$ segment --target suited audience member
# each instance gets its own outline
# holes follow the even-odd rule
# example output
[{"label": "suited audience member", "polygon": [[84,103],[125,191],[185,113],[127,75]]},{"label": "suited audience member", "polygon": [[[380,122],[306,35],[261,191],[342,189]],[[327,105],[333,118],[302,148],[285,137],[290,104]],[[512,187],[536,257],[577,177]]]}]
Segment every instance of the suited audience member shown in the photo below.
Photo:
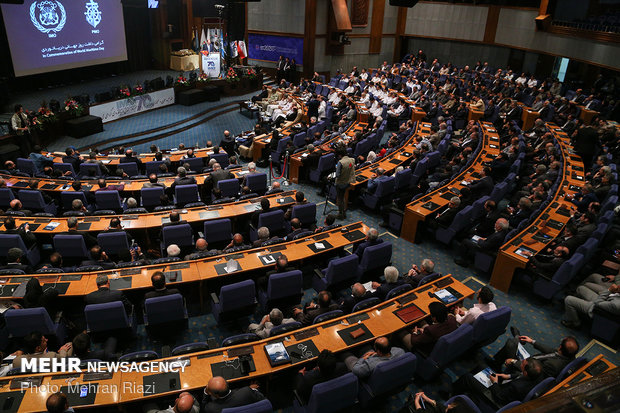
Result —
[{"label": "suited audience member", "polygon": [[450,200],[447,207],[443,211],[439,212],[434,216],[429,219],[427,224],[428,228],[434,230],[438,228],[438,227],[445,228],[449,227],[458,212],[459,212],[461,204],[461,199],[457,196],[453,196]]},{"label": "suited audience member", "polygon": [[90,293],[85,296],[85,301],[86,305],[108,303],[117,301],[121,301],[128,315],[132,310],[132,305],[122,292],[118,290],[110,290],[110,282],[107,275],[103,274],[99,274],[96,279],[97,290]]},{"label": "suited audience member", "polygon": [[59,293],[55,288],[48,288],[44,291],[37,278],[33,277],[28,280],[24,297],[23,306],[25,308],[31,308],[44,307],[52,319],[54,318],[57,305],[57,301]]},{"label": "suited audience member", "polygon": [[466,268],[476,252],[480,251],[488,254],[496,252],[502,244],[507,233],[508,232],[509,224],[507,220],[503,218],[499,218],[495,223],[495,232],[486,238],[480,237],[477,241],[472,238],[463,240],[461,243],[459,250],[459,257],[454,259],[455,263]]},{"label": "suited audience member", "polygon": [[187,170],[181,166],[177,168],[177,176],[174,180],[170,187],[171,193],[174,193],[175,187],[179,185],[189,185],[196,184],[196,179],[192,176],[187,176]]},{"label": "suited audience member", "polygon": [[265,397],[258,389],[258,384],[252,384],[248,386],[237,389],[230,389],[225,379],[220,376],[216,376],[210,379],[204,391],[204,397],[201,403],[201,413],[221,413],[222,409],[243,406],[263,400]]},{"label": "suited audience member", "polygon": [[301,227],[301,223],[299,219],[297,218],[293,218],[290,223],[291,227],[291,232],[286,236],[285,240],[287,241],[291,241],[295,239],[299,235],[306,231]]},{"label": "suited audience member", "polygon": [[435,265],[433,261],[429,259],[424,259],[421,264],[420,269],[417,265],[413,264],[412,267],[404,277],[403,276],[404,281],[412,285],[413,288],[417,287],[424,278],[434,273],[434,269]]},{"label": "suited audience member", "polygon": [[59,392],[57,392],[52,394],[47,398],[46,403],[46,408],[48,413],[73,413],[74,409],[69,406],[68,400],[66,395]]},{"label": "suited audience member", "polygon": [[108,337],[105,341],[102,349],[94,350],[91,349],[91,341],[90,337],[86,332],[82,332],[74,337],[72,341],[73,355],[83,360],[90,360],[94,359],[103,360],[114,360],[119,356],[115,353],[117,344],[117,339],[114,337]]},{"label": "suited audience member", "polygon": [[110,260],[106,253],[98,244],[90,248],[90,253],[91,259],[82,261],[80,264],[80,267],[87,266],[98,266],[106,270],[116,268],[116,264]]},{"label": "suited audience member", "polygon": [[366,237],[364,241],[359,244],[353,249],[353,253],[357,254],[360,259],[363,257],[363,253],[365,248],[382,243],[384,241],[379,238],[379,233],[377,229],[373,228],[369,228],[366,233]]},{"label": "suited audience member", "polygon": [[355,305],[362,301],[373,297],[373,294],[364,287],[364,285],[358,282],[351,287],[352,293],[344,298],[340,302],[340,309],[345,313],[351,313]]},{"label": "suited audience member", "polygon": [[188,255],[186,255],[185,260],[193,260],[219,255],[220,251],[213,249],[210,250],[208,242],[204,238],[199,238],[196,240],[195,247],[194,251]]},{"label": "suited audience member", "polygon": [[431,353],[435,344],[442,336],[451,333],[459,327],[455,317],[448,312],[448,308],[442,302],[430,302],[429,307],[430,315],[432,320],[431,324],[426,324],[422,326],[415,326],[411,331],[405,331],[400,334],[403,343],[406,348],[410,350],[415,349],[419,349],[427,354]]},{"label": "suited audience member", "polygon": [[67,220],[67,225],[68,231],[59,233],[58,235],[80,235],[84,240],[86,247],[90,248],[97,245],[97,239],[93,236],[87,232],[83,231],[78,231],[77,226],[78,228],[78,221],[76,217],[69,217]]},{"label": "suited audience member", "polygon": [[175,294],[180,294],[179,290],[175,288],[167,288],[165,274],[161,271],[157,271],[151,276],[151,280],[154,291],[150,291],[145,294],[144,298],[145,300],[151,298],[160,297]]},{"label": "suited audience member", "polygon": [[306,204],[307,202],[305,199],[305,194],[301,191],[297,191],[295,195],[295,203],[289,207],[284,216],[285,219],[290,220],[292,216],[293,207]]},{"label": "suited audience member", "polygon": [[342,353],[342,358],[347,368],[359,378],[365,378],[371,375],[375,368],[381,363],[403,355],[405,353],[403,349],[391,346],[387,337],[378,337],[374,342],[372,348],[366,347],[362,347],[360,352],[361,356],[357,357],[349,352]]},{"label": "suited audience member", "polygon": [[37,241],[35,235],[30,231],[28,223],[26,223],[17,228],[16,227],[15,219],[10,216],[4,219],[4,228],[5,230],[1,233],[8,234],[18,234],[21,238],[27,248],[29,248],[36,244]]},{"label": "suited audience member", "polygon": [[146,413],[200,413],[200,406],[196,399],[188,392],[182,392],[175,400],[173,405],[171,405],[164,409],[159,409],[156,403],[150,403],[144,406],[142,410]]},{"label": "suited audience member", "polygon": [[239,233],[235,233],[237,234],[234,234],[232,239],[230,243],[224,248],[224,252],[231,252],[244,250],[250,248],[251,246],[244,243],[244,239],[242,235]]},{"label": "suited audience member", "polygon": [[333,303],[331,293],[327,291],[320,291],[317,298],[317,303],[312,302],[302,309],[297,307],[293,311],[293,317],[295,320],[300,322],[305,326],[312,324],[316,317],[330,311],[338,309],[337,304]]},{"label": "suited audience member", "polygon": [[472,324],[480,315],[497,309],[496,305],[492,301],[494,297],[493,291],[488,286],[484,286],[478,291],[477,303],[473,305],[470,309],[465,309],[464,307],[454,306],[454,312],[456,319],[459,324]]},{"label": "suited audience member", "polygon": [[[62,359],[73,355],[72,345],[69,341],[59,348],[58,352],[50,351],[48,349],[48,339],[38,331],[33,331],[25,336],[23,339],[23,348],[12,354],[16,356],[13,360],[12,363],[13,368],[21,368],[22,364],[24,360],[39,359]],[[20,311],[18,310],[8,310],[11,311]]]},{"label": "suited audience member", "polygon": [[381,283],[373,281],[371,286],[376,290],[372,295],[382,300],[385,300],[388,293],[393,289],[405,283],[402,279],[399,279],[399,273],[397,268],[393,266],[387,266],[384,270],[384,274],[385,282]]},{"label": "suited audience member", "polygon": [[297,393],[305,405],[306,405],[311,394],[314,385],[322,383],[347,373],[347,369],[344,363],[338,362],[338,358],[329,350],[324,350],[317,356],[317,367],[309,371],[305,367],[299,371],[296,377],[296,382],[295,386]]},{"label": "suited audience member", "polygon": [[24,256],[24,252],[19,248],[13,247],[8,250],[6,258],[7,264],[1,267],[0,268],[4,270],[20,270],[27,274],[32,273],[32,268],[30,265],[24,264],[22,262]]},{"label": "suited audience member", "polygon": [[295,320],[291,318],[284,318],[282,311],[277,308],[274,308],[266,315],[262,318],[260,323],[257,324],[255,323],[250,324],[248,328],[248,332],[257,334],[262,339],[269,337],[272,328],[284,324],[295,322]]},{"label": "suited audience member", "polygon": [[331,213],[325,217],[325,219],[323,225],[316,228],[315,232],[319,232],[328,231],[335,228],[340,227],[340,224],[335,223],[336,219],[336,215]]}]

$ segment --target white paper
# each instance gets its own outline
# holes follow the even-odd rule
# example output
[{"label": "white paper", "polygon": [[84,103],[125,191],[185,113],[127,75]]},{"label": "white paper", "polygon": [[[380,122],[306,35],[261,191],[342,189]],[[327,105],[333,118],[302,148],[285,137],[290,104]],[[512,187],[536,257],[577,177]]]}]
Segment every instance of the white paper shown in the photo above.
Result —
[{"label": "white paper", "polygon": [[529,358],[530,356],[529,352],[527,351],[521,343],[518,343],[517,354],[517,356],[519,360],[523,360]]},{"label": "white paper", "polygon": [[471,239],[476,242],[480,242],[479,241],[482,237],[475,235],[473,235]]},{"label": "white paper", "polygon": [[474,379],[475,377],[481,384],[487,388],[491,387],[494,383],[489,379],[490,374],[494,373],[492,369],[488,368],[487,368],[474,375]]},{"label": "white paper", "polygon": [[230,273],[238,270],[238,264],[236,260],[232,259],[227,262],[225,269],[227,273]]},{"label": "white paper", "polygon": [[314,242],[315,248],[320,249],[325,249],[325,245],[324,244],[319,242],[315,242],[315,244]]},{"label": "white paper", "polygon": [[374,293],[377,290],[373,288],[372,287],[372,281],[369,281],[369,282],[362,284],[366,290],[372,292],[370,293]]}]

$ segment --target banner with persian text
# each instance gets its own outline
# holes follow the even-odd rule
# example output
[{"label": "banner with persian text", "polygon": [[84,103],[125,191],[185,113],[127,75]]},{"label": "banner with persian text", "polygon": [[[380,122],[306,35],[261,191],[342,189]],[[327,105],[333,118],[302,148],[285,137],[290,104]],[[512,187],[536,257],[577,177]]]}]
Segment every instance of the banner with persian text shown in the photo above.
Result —
[{"label": "banner with persian text", "polygon": [[173,88],[169,88],[141,95],[134,96],[124,99],[103,103],[89,107],[89,115],[101,117],[103,123],[114,121],[129,116],[150,110],[174,104],[175,102],[175,93]]}]

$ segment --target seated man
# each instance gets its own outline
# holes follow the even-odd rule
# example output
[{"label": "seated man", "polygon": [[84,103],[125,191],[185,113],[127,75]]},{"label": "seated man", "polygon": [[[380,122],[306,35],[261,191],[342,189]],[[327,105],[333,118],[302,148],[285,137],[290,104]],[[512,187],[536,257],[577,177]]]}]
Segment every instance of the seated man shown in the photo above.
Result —
[{"label": "seated man", "polygon": [[487,286],[483,286],[478,292],[477,303],[467,310],[459,306],[453,306],[454,313],[458,324],[473,324],[479,315],[498,309],[492,301],[494,297],[493,291]]},{"label": "seated man", "polygon": [[145,294],[144,298],[145,300],[151,298],[160,297],[175,294],[181,294],[179,290],[175,288],[170,288],[170,289],[166,287],[166,279],[164,273],[161,271],[157,271],[151,276],[151,280],[154,291],[150,291]]},{"label": "seated man", "polygon": [[269,241],[281,238],[277,237],[270,238],[270,232],[268,228],[266,227],[261,227],[257,229],[257,233],[258,239],[254,241],[253,240],[252,246],[253,248],[257,248],[263,246],[264,243],[269,243]]},{"label": "seated man", "polygon": [[466,239],[462,241],[459,250],[459,257],[453,259],[455,263],[461,266],[468,267],[471,260],[477,251],[481,251],[487,253],[495,253],[501,246],[508,231],[509,224],[507,220],[503,218],[499,218],[495,224],[495,232],[486,238],[479,237],[476,242],[474,239]]},{"label": "seated man", "polygon": [[103,274],[99,274],[96,279],[96,282],[98,290],[91,292],[85,296],[85,305],[94,304],[108,303],[110,302],[121,301],[126,309],[127,315],[131,313],[133,306],[125,296],[122,291],[116,290],[110,290],[110,282],[107,275]]},{"label": "seated man", "polygon": [[35,235],[31,232],[28,223],[24,224],[17,228],[16,227],[15,219],[9,215],[8,217],[4,218],[4,231],[1,233],[8,234],[19,234],[27,248],[29,248],[36,244],[37,241]]},{"label": "seated man", "polygon": [[200,409],[200,406],[196,399],[188,392],[183,392],[176,398],[173,406],[169,406],[165,409],[159,409],[156,403],[149,403],[144,406],[142,410],[146,413],[199,413]]},{"label": "seated man", "polygon": [[47,398],[46,403],[46,409],[48,413],[74,413],[73,407],[70,407],[68,402],[67,397],[64,393],[57,392],[52,394]]},{"label": "seated man", "polygon": [[90,248],[97,245],[97,239],[89,233],[85,231],[78,231],[77,226],[78,228],[78,221],[76,217],[69,217],[67,220],[67,224],[68,230],[64,232],[59,233],[58,235],[81,235],[84,240],[86,247]]},{"label": "seated man", "polygon": [[377,188],[379,183],[384,181],[388,179],[390,177],[386,175],[385,176],[385,171],[383,168],[379,167],[374,175],[368,182],[367,187],[367,192],[374,194]]},{"label": "seated man", "polygon": [[210,379],[204,391],[204,397],[201,403],[201,413],[221,413],[222,409],[248,405],[262,400],[266,397],[258,390],[258,384],[252,384],[249,386],[230,390],[228,384],[224,378],[219,376],[215,376]]},{"label": "seated man", "polygon": [[537,254],[529,259],[527,268],[532,270],[535,275],[544,277],[550,279],[563,263],[565,262],[569,255],[569,251],[567,247],[558,245],[553,250],[553,255],[549,256],[544,254]]},{"label": "seated man", "polygon": [[219,250],[213,249],[209,250],[209,246],[206,240],[202,238],[197,238],[195,245],[195,251],[185,256],[185,260],[194,260],[213,256],[221,254]]},{"label": "seated man", "polygon": [[379,238],[379,234],[377,229],[373,228],[369,228],[366,234],[366,239],[362,242],[353,248],[353,253],[357,254],[360,259],[363,257],[363,252],[367,247],[379,244],[383,242],[383,240]]},{"label": "seated man", "polygon": [[95,359],[104,360],[114,360],[119,357],[116,353],[117,339],[114,337],[108,337],[105,342],[102,349],[96,350],[92,350],[90,337],[87,333],[83,332],[73,337],[72,344],[73,356],[85,360]]},{"label": "seated man", "polygon": [[232,239],[230,243],[224,248],[223,252],[229,253],[230,252],[240,251],[251,248],[251,246],[247,244],[244,243],[244,239],[242,235],[238,233],[234,234]]},{"label": "seated man", "polygon": [[342,353],[342,357],[347,368],[359,378],[364,378],[369,377],[377,366],[381,363],[400,356],[404,354],[404,350],[398,347],[392,347],[387,337],[378,337],[374,342],[372,349],[367,347],[362,349],[362,351],[358,354],[363,354],[359,358],[349,352]]},{"label": "seated man", "polygon": [[355,283],[351,288],[352,290],[352,294],[340,300],[340,309],[346,314],[351,313],[355,305],[364,300],[373,297],[373,294],[365,288],[363,284],[359,283]]},{"label": "seated man", "polygon": [[580,315],[592,318],[594,309],[596,307],[620,317],[620,286],[614,283],[607,289],[597,294],[583,285],[577,288],[577,296],[567,295],[564,301],[565,307],[565,312],[561,322],[564,326],[577,329],[581,326],[581,322]]},{"label": "seated man", "polygon": [[450,226],[461,207],[461,199],[457,196],[453,196],[450,200],[447,207],[440,212],[438,212],[435,216],[431,216],[427,223],[428,228],[434,230],[440,227],[443,228],[447,228]]},{"label": "seated man", "polygon": [[421,268],[414,264],[413,263],[412,267],[404,277],[403,276],[404,281],[412,285],[413,288],[416,288],[423,279],[428,276],[434,273],[434,262],[429,259],[424,259],[421,264]]},{"label": "seated man", "polygon": [[296,206],[307,204],[308,202],[305,198],[305,194],[301,191],[297,191],[295,195],[295,203],[289,207],[285,213],[284,217],[286,220],[290,220],[292,216],[293,207]]},{"label": "seated man", "polygon": [[326,217],[324,221],[324,225],[316,228],[315,232],[317,233],[319,232],[328,231],[334,228],[340,227],[340,224],[335,223],[336,219],[336,215],[331,213],[326,216]]},{"label": "seated man", "polygon": [[5,270],[20,270],[25,272],[23,273],[29,274],[33,272],[31,265],[23,264],[22,261],[24,256],[24,252],[19,248],[14,247],[8,250],[6,259],[8,264],[0,267],[0,269]]},{"label": "seated man", "polygon": [[448,312],[448,308],[443,303],[434,301],[429,304],[429,309],[432,321],[431,324],[427,324],[422,326],[415,326],[412,330],[401,332],[401,338],[403,343],[408,350],[419,349],[427,354],[431,353],[435,344],[442,336],[451,333],[459,327],[455,317]]},{"label": "seated man", "polygon": [[259,324],[254,323],[250,324],[248,328],[248,332],[257,334],[262,339],[269,337],[272,328],[280,325],[295,322],[295,320],[291,318],[284,318],[282,311],[277,308],[275,308],[270,311],[270,313],[264,316]]},{"label": "seated man", "polygon": [[[12,368],[21,368],[23,360],[29,360],[35,358],[62,359],[72,355],[72,344],[69,342],[59,348],[58,352],[48,351],[48,339],[39,332],[34,330],[23,338],[23,348],[12,354],[16,356],[12,362]],[[19,310],[8,310],[11,311],[21,311]]]},{"label": "seated man", "polygon": [[301,227],[301,223],[299,219],[298,218],[294,218],[290,221],[291,229],[292,230],[285,238],[286,241],[291,241],[295,239],[299,235],[306,231]]},{"label": "seated man", "polygon": [[116,268],[115,263],[110,260],[106,253],[99,245],[94,245],[90,250],[91,259],[82,261],[79,265],[80,267],[89,266],[99,266],[106,270]]},{"label": "seated man", "polygon": [[393,266],[387,266],[384,270],[384,274],[385,282],[381,283],[373,281],[371,286],[376,290],[373,294],[373,296],[378,298],[382,301],[386,299],[387,294],[393,289],[405,283],[402,279],[399,279],[399,273],[397,268]]},{"label": "seated man", "polygon": [[311,370],[307,370],[306,367],[300,370],[296,377],[296,383],[295,387],[298,394],[304,404],[306,405],[313,389],[314,385],[322,383],[347,373],[346,367],[343,363],[339,362],[336,356],[329,350],[322,350],[317,359],[317,367]]},{"label": "seated man", "polygon": [[304,326],[311,325],[316,317],[330,311],[338,309],[337,304],[333,303],[331,293],[327,291],[321,291],[318,295],[317,302],[319,303],[312,302],[305,306],[303,310],[297,306],[293,311],[293,317],[297,321],[301,322]]}]

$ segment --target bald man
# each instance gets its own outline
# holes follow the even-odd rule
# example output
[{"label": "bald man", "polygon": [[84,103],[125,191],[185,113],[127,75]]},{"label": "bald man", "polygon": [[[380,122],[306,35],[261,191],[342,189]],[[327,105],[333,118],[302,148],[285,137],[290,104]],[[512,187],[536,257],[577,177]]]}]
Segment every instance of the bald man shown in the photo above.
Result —
[{"label": "bald man", "polygon": [[387,337],[378,337],[374,343],[372,349],[366,348],[362,348],[362,356],[359,358],[348,352],[342,354],[343,359],[348,369],[358,377],[363,378],[370,376],[378,364],[404,354],[404,350],[398,347],[392,347]]},{"label": "bald man", "polygon": [[251,246],[244,243],[244,239],[242,235],[239,233],[235,233],[237,234],[234,234],[231,242],[225,247],[224,252],[230,252],[239,251],[250,248]]},{"label": "bald man", "polygon": [[230,156],[234,156],[235,154],[235,140],[234,138],[228,130],[224,130],[224,136],[220,144],[220,147],[225,150],[228,155]]},{"label": "bald man", "polygon": [[359,283],[355,283],[352,287],[352,294],[342,299],[339,304],[342,311],[346,314],[350,313],[355,305],[361,301],[370,298],[372,298],[373,294],[365,288],[363,284]]},{"label": "bald man", "polygon": [[202,238],[198,238],[195,244],[195,248],[194,252],[186,256],[184,260],[193,260],[217,255],[221,252],[216,249],[209,249],[209,245],[207,241]]},{"label": "bald man", "polygon": [[152,403],[146,405],[143,410],[146,413],[200,413],[200,405],[190,393],[186,392],[182,392],[175,401],[174,405],[162,410],[157,407],[156,404]]},{"label": "bald man", "polygon": [[73,408],[69,407],[67,397],[64,393],[57,392],[49,396],[46,402],[46,408],[48,413],[70,413],[75,412]]},{"label": "bald man", "polygon": [[267,191],[265,195],[269,195],[271,194],[283,192],[283,191],[279,182],[277,181],[276,181],[272,183],[271,189]]},{"label": "bald man", "polygon": [[255,384],[237,389],[230,389],[224,377],[216,376],[210,379],[204,391],[204,397],[201,404],[201,413],[220,413],[223,409],[242,406],[254,403],[264,399],[264,395],[258,390],[258,384]]}]

